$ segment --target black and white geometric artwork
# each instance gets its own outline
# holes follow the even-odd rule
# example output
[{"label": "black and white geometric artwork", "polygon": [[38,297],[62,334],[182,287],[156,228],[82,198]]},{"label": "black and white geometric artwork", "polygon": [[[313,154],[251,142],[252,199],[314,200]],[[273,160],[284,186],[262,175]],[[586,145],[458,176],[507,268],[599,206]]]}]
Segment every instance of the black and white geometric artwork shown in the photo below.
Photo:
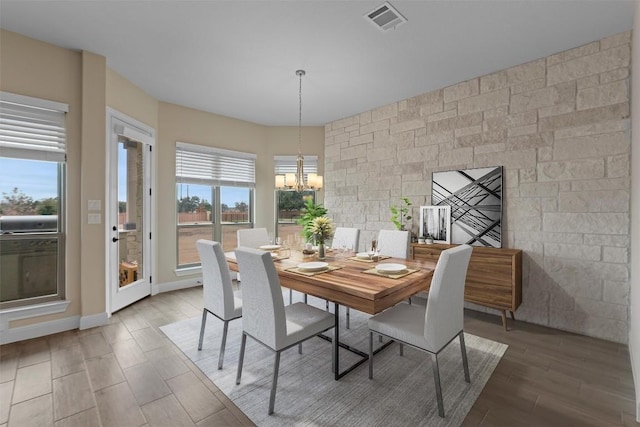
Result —
[{"label": "black and white geometric artwork", "polygon": [[441,172],[434,172],[432,178],[432,205],[451,205],[451,242],[459,244],[464,243],[477,246],[501,247],[502,192],[503,172],[502,166],[497,167],[481,168]]}]

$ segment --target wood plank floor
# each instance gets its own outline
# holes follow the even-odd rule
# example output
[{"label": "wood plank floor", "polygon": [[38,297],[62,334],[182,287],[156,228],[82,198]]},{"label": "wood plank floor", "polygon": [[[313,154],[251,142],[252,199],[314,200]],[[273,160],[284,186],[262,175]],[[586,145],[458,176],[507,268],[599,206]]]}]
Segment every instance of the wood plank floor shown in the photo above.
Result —
[{"label": "wood plank floor", "polygon": [[[190,288],[149,297],[115,314],[108,325],[83,331],[71,331],[0,347],[0,426],[153,426],[160,425],[183,426],[237,426],[252,425],[250,420],[163,335],[159,326],[202,314],[202,288]],[[636,426],[634,414],[634,390],[627,346],[516,321],[510,321],[511,331],[504,332],[499,317],[467,310],[465,321],[466,332],[509,344],[509,348],[464,422],[464,426]]]}]

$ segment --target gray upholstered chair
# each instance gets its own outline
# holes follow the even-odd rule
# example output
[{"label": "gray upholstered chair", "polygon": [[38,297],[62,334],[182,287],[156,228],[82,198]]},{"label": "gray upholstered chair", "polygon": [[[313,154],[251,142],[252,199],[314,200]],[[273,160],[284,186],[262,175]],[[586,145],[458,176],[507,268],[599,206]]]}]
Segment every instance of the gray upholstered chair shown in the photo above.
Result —
[{"label": "gray upholstered chair", "polygon": [[379,253],[382,255],[390,256],[396,258],[409,259],[410,235],[409,231],[401,230],[380,230],[378,235],[377,246]]},{"label": "gray upholstered chair", "polygon": [[[336,250],[340,250],[344,248],[350,249],[357,252],[359,247],[359,241],[360,229],[356,228],[340,227],[336,227],[332,242],[332,249]],[[349,307],[346,307],[346,328],[350,329],[350,311]],[[326,305],[327,312],[329,308],[329,303],[327,300]]]},{"label": "gray upholstered chair", "polygon": [[296,303],[285,307],[280,282],[272,258],[269,253],[249,248],[237,248],[236,255],[239,269],[243,274],[243,297],[244,305],[243,330],[236,384],[240,384],[247,335],[251,337],[265,346],[275,352],[274,371],[268,413],[273,414],[281,352],[315,336],[335,326],[334,315],[303,303]]},{"label": "gray upholstered chair", "polygon": [[426,307],[417,305],[399,304],[370,318],[368,322],[370,332],[369,341],[369,379],[373,379],[373,333],[384,335],[400,343],[400,353],[402,356],[403,344],[431,353],[439,416],[445,417],[440,381],[437,355],[458,336],[459,336],[465,380],[470,382],[463,328],[464,291],[467,269],[472,250],[471,246],[462,245],[441,252],[432,280]]},{"label": "gray upholstered chair", "polygon": [[220,243],[208,240],[200,239],[196,243],[202,267],[203,281],[204,306],[199,341],[198,350],[202,349],[207,313],[210,313],[224,322],[222,339],[219,356],[218,369],[222,369],[229,321],[240,318],[242,314],[242,300],[234,295],[228,266]]},{"label": "gray upholstered chair", "polygon": [[[240,247],[259,248],[260,246],[267,245],[271,244],[269,237],[268,232],[266,228],[250,228],[246,229],[241,229],[237,230],[237,246]],[[239,283],[241,279],[240,273],[237,273],[236,278]]]}]

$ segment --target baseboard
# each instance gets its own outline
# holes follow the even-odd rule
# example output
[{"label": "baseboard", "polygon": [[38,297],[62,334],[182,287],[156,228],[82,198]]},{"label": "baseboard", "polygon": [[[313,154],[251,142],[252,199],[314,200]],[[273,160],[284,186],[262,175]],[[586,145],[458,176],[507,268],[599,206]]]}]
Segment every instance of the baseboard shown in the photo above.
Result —
[{"label": "baseboard", "polygon": [[83,316],[80,318],[79,329],[83,330],[91,328],[108,324],[108,320],[109,316],[105,311],[104,313],[100,313],[92,315],[87,316]]},{"label": "baseboard", "polygon": [[197,277],[178,281],[164,283],[154,284],[152,286],[152,295],[155,295],[159,293],[166,292],[194,287],[202,285],[202,275]]},{"label": "baseboard", "polygon": [[0,344],[4,344],[36,338],[79,328],[80,322],[80,316],[77,315],[60,319],[24,326],[6,329],[0,335]]}]

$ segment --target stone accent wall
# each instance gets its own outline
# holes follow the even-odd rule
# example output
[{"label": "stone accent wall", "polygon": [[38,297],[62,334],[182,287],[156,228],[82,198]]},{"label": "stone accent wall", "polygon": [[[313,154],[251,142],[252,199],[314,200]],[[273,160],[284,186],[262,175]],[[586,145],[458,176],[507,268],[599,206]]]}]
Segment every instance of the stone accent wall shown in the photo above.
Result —
[{"label": "stone accent wall", "polygon": [[418,206],[430,204],[432,171],[504,165],[503,246],[524,250],[523,303],[516,313],[518,319],[624,343],[628,335],[630,219],[630,126],[629,118],[630,31],[534,61],[381,107],[325,125],[325,205],[338,225],[358,227],[362,230],[361,249],[382,229],[391,229],[389,206],[398,203],[401,196],[409,197],[414,205],[413,231],[418,231]]}]

